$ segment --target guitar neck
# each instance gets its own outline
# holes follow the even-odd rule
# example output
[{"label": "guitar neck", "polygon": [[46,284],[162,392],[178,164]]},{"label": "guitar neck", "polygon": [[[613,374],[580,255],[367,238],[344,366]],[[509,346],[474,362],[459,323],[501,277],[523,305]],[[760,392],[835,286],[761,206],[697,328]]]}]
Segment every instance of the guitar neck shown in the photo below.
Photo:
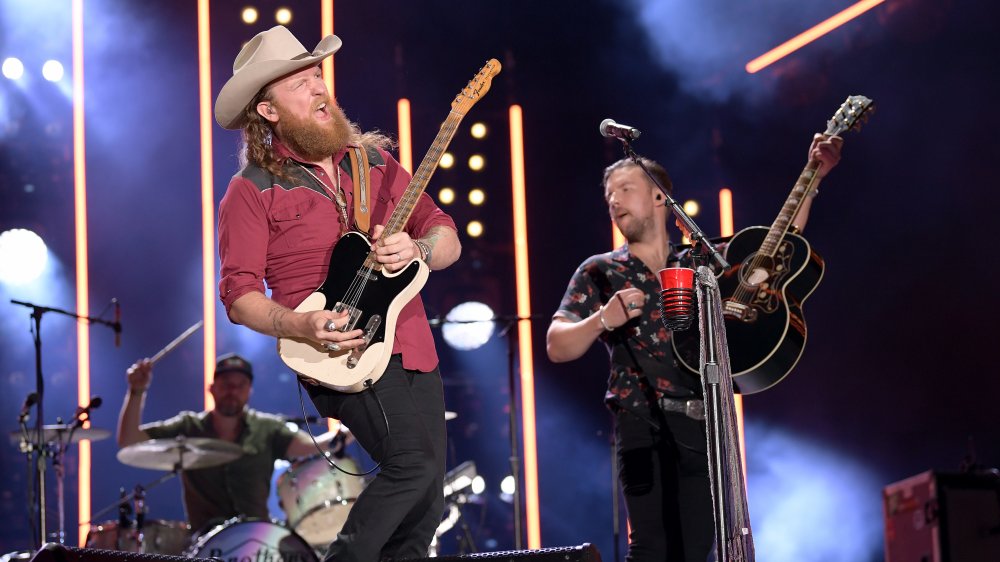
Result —
[{"label": "guitar neck", "polygon": [[[451,111],[439,131],[392,213],[381,236],[385,238],[402,230],[406,224],[434,172],[437,167],[442,155],[454,136],[464,115]],[[374,248],[363,264],[368,268],[376,265]]]},{"label": "guitar neck", "polygon": [[778,216],[772,224],[759,252],[769,257],[773,257],[781,241],[787,232],[793,219],[798,212],[816,180],[817,174],[822,162],[812,158],[804,168],[784,204]]}]

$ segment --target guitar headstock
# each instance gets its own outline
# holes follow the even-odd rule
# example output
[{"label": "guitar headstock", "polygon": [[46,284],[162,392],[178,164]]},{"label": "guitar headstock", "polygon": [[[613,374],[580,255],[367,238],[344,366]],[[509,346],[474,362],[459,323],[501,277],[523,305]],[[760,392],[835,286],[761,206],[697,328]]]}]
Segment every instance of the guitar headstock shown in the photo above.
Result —
[{"label": "guitar headstock", "polygon": [[451,106],[452,111],[464,116],[473,105],[489,90],[493,77],[497,75],[501,70],[501,66],[498,60],[494,59],[490,59],[479,71],[476,75],[456,97]]},{"label": "guitar headstock", "polygon": [[873,100],[861,95],[849,96],[827,123],[826,136],[839,135],[849,130],[860,130],[861,125],[866,122],[871,113],[873,113],[875,108]]}]

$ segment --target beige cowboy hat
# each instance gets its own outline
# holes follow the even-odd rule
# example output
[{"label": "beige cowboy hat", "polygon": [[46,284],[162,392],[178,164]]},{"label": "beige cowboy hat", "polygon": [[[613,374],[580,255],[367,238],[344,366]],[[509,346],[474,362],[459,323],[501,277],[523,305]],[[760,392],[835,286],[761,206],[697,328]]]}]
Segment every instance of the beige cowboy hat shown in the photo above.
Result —
[{"label": "beige cowboy hat", "polygon": [[285,26],[278,25],[255,36],[241,49],[233,64],[233,75],[222,88],[215,103],[215,118],[222,127],[228,129],[240,129],[244,123],[243,114],[245,108],[265,85],[281,77],[301,69],[311,66],[338,51],[343,43],[336,35],[329,35],[322,39],[310,54]]}]

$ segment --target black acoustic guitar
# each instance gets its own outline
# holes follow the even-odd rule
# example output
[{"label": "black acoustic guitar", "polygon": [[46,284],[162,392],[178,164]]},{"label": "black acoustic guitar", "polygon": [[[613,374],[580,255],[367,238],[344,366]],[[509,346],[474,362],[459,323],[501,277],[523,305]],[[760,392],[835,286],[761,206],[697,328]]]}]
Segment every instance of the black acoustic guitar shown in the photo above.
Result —
[{"label": "black acoustic guitar", "polygon": [[[740,230],[729,243],[724,255],[733,267],[719,278],[733,380],[737,391],[743,394],[760,392],[778,383],[792,370],[801,357],[807,338],[807,329],[801,306],[817,287],[823,275],[825,264],[804,237],[789,232],[789,228],[805,197],[811,190],[821,163],[817,160],[810,160],[799,177],[771,227],[756,226]],[[850,96],[827,123],[826,135],[840,135],[851,129],[857,130],[874,108],[873,101],[863,96]],[[675,354],[683,368],[699,373],[699,336],[697,330],[673,332],[672,341]]]},{"label": "black acoustic guitar", "polygon": [[[334,247],[330,260],[331,265],[325,282],[296,308],[297,313],[324,309],[349,312],[349,320],[342,329],[346,331],[362,328],[365,345],[351,350],[330,351],[317,342],[299,338],[278,338],[278,352],[284,363],[304,378],[341,392],[361,392],[366,381],[376,382],[383,374],[392,353],[397,318],[404,306],[418,294],[428,278],[429,270],[425,263],[417,257],[397,272],[387,273],[376,260],[371,242],[365,234],[353,231],[344,235]],[[500,63],[492,58],[456,97],[447,118],[386,223],[382,236],[387,237],[403,229],[462,119],[471,107],[489,90],[492,78],[500,72]]]}]

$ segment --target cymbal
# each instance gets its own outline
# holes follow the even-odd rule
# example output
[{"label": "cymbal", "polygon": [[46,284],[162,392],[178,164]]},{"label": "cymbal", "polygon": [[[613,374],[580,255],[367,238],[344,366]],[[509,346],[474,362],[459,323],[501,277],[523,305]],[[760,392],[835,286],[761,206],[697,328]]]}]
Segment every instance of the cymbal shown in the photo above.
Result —
[{"label": "cymbal", "polygon": [[172,471],[176,468],[183,470],[206,468],[230,462],[243,455],[242,447],[234,443],[212,438],[190,437],[180,436],[176,438],[153,439],[126,446],[118,451],[117,458],[121,463],[136,467],[157,470]]},{"label": "cymbal", "polygon": [[444,417],[445,421],[449,421],[454,419],[458,417],[457,413],[453,411],[445,411]]},{"label": "cymbal", "polygon": [[[112,434],[108,430],[97,428],[77,428],[74,432],[72,429],[72,424],[54,424],[50,425],[43,425],[43,443],[61,443],[71,437],[71,443],[77,443],[82,440],[98,441],[108,438]],[[10,441],[14,444],[20,443],[23,433],[19,430],[9,432]],[[29,439],[33,440],[37,434],[35,428],[31,427],[27,430]]]}]

